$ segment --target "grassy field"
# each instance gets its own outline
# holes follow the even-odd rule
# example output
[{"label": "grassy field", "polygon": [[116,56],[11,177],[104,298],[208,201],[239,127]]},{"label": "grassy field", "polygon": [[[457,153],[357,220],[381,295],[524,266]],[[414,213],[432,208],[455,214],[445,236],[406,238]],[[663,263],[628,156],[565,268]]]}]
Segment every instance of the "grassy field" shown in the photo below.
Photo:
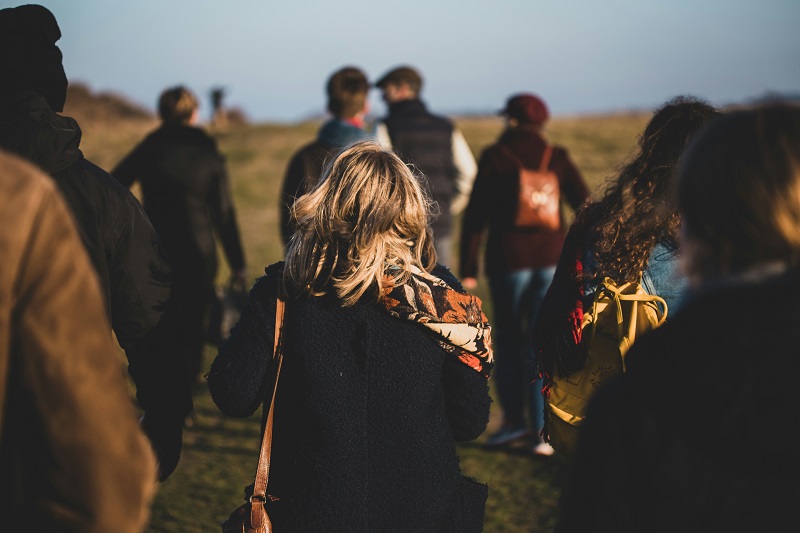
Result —
[{"label": "grassy field", "polygon": [[[220,530],[219,523],[242,501],[242,488],[252,481],[260,442],[258,415],[245,419],[229,419],[218,413],[204,385],[198,385],[194,395],[195,407],[194,424],[186,430],[182,458],[175,473],[159,487],[148,532],[214,532]],[[287,125],[269,124],[247,125],[216,133],[222,150],[226,154],[248,262],[248,274],[253,280],[262,274],[265,266],[282,258],[278,226],[278,200],[283,172],[292,152],[315,136],[318,122]],[[484,532],[551,532],[553,527],[561,477],[568,465],[558,456],[545,459],[531,457],[526,446],[491,452],[482,446],[483,438],[500,424],[498,405],[494,404],[489,429],[478,441],[458,445],[463,471],[490,485]],[[645,114],[621,114],[608,116],[559,117],[549,123],[547,133],[550,140],[567,148],[593,190],[599,191],[605,180],[629,154],[649,117]],[[65,112],[78,120],[84,131],[82,146],[86,157],[102,167],[110,170],[156,123],[151,119],[127,120],[123,123],[82,119],[81,114],[68,108]],[[500,118],[456,118],[476,156],[499,135],[502,128]],[[480,280],[476,294],[484,300],[490,321],[492,317],[484,280]],[[215,354],[209,346],[205,353],[207,369]],[[222,280],[229,274],[224,266],[218,276]]]}]

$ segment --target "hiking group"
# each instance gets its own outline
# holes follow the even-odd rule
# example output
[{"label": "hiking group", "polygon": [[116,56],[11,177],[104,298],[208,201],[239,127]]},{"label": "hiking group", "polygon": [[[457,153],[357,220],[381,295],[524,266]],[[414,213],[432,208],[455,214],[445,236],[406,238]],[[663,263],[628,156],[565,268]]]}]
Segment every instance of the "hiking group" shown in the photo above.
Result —
[{"label": "hiking group", "polygon": [[[561,455],[569,464],[559,499],[556,531],[784,531],[800,498],[796,434],[800,405],[791,380],[800,368],[791,324],[794,295],[800,294],[800,107],[783,101],[723,110],[691,96],[673,97],[653,113],[632,156],[594,197],[568,150],[547,140],[548,106],[533,92],[511,94],[501,111],[503,131],[477,158],[453,120],[427,110],[420,71],[404,64],[373,81],[352,64],[333,72],[325,84],[328,116],[313,140],[288,157],[278,208],[284,255],[253,283],[239,318],[208,369],[203,367],[208,307],[218,272],[217,242],[231,273],[228,285],[248,289],[247,263],[224,154],[199,123],[198,100],[184,85],[167,88],[157,101],[161,124],[107,172],[82,156],[78,122],[61,114],[68,94],[57,21],[46,7],[26,5],[0,10],[0,186],[3,192],[0,284],[0,505],[6,526],[18,531],[32,523],[57,531],[142,531],[155,493],[179,465],[184,428],[191,423],[196,384],[206,382],[215,405],[228,417],[249,417],[262,407],[262,459],[243,514],[233,513],[225,528],[254,526],[265,507],[270,531],[382,531],[482,532],[489,485],[462,474],[455,442],[477,440],[488,428],[493,382],[503,423],[482,441],[489,450],[524,444],[533,456]],[[389,112],[372,124],[367,118],[369,89],[379,89]],[[472,292],[485,275],[492,306],[488,315]],[[133,402],[112,339],[122,347],[135,393]],[[141,183],[141,204],[128,188]]]}]

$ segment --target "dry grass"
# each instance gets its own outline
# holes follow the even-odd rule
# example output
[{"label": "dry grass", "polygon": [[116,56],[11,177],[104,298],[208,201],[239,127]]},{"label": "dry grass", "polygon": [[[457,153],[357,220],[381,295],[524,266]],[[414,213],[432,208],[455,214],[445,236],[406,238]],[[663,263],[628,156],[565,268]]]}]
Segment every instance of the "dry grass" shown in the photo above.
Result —
[{"label": "dry grass", "polygon": [[[256,464],[259,441],[257,416],[242,420],[227,419],[217,411],[203,385],[195,390],[195,423],[185,432],[185,444],[181,462],[172,477],[161,485],[155,502],[149,532],[198,532],[219,531],[219,524],[240,502],[243,487],[250,482]],[[282,258],[278,224],[278,200],[285,167],[292,152],[315,136],[318,123],[310,122],[296,125],[242,125],[216,134],[227,160],[248,262],[249,274],[252,279],[263,274],[263,267]],[[535,459],[523,448],[501,451],[486,451],[479,441],[458,446],[464,472],[490,484],[485,533],[552,531],[560,477],[566,465],[561,458]],[[629,155],[648,117],[640,114],[557,118],[548,127],[548,138],[568,149],[593,190],[597,191],[619,163]],[[111,121],[80,114],[80,109],[69,109],[84,129],[83,151],[88,158],[106,169],[113,167],[156,123],[152,117]],[[501,133],[502,123],[497,117],[471,118],[456,119],[476,156]],[[487,303],[487,314],[492,318],[485,283],[481,283],[475,293]],[[494,408],[488,433],[499,425],[499,413]],[[210,346],[206,353],[206,368],[210,365],[214,353]],[[223,266],[220,281],[228,274]]]}]

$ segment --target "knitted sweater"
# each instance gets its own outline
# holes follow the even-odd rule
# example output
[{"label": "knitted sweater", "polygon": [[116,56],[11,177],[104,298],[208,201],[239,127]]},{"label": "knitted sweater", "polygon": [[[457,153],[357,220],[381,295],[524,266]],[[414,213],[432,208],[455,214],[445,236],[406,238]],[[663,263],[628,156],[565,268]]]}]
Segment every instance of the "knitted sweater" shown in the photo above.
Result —
[{"label": "knitted sweater", "polygon": [[[402,531],[450,532],[481,531],[486,487],[461,476],[454,441],[476,439],[487,426],[490,402],[487,379],[443,350],[419,325],[391,317],[381,305],[366,298],[351,307],[343,308],[334,296],[288,299],[283,332],[284,360],[276,400],[269,492],[282,500],[270,510],[277,531],[349,532]],[[271,392],[273,383],[270,365],[280,265],[273,265],[253,288],[247,308],[213,363],[208,381],[213,400],[224,413],[241,418],[251,415]],[[451,274],[446,280],[459,288]]]}]

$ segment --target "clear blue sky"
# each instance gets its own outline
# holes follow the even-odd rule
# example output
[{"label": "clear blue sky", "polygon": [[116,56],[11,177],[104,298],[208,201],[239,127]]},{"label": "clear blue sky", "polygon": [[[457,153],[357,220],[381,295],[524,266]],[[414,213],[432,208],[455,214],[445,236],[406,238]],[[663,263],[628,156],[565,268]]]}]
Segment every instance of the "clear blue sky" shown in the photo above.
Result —
[{"label": "clear blue sky", "polygon": [[[719,105],[742,102],[770,91],[800,94],[800,0],[414,0],[386,2],[378,0],[223,0],[41,0],[60,21],[65,68],[70,81],[86,81],[94,90],[119,92],[152,110],[162,88],[183,82],[200,95],[204,117],[209,112],[208,91],[217,84],[227,87],[226,105],[242,108],[252,120],[295,121],[324,110],[324,85],[329,74],[346,64],[359,65],[373,81],[394,65],[411,64],[420,70],[425,80],[422,96],[433,110],[446,113],[496,111],[510,94],[526,90],[541,95],[556,115],[654,107],[677,94],[693,94]],[[382,114],[385,108],[376,90],[370,97],[373,113]],[[0,0],[2,8],[25,3]]]}]

